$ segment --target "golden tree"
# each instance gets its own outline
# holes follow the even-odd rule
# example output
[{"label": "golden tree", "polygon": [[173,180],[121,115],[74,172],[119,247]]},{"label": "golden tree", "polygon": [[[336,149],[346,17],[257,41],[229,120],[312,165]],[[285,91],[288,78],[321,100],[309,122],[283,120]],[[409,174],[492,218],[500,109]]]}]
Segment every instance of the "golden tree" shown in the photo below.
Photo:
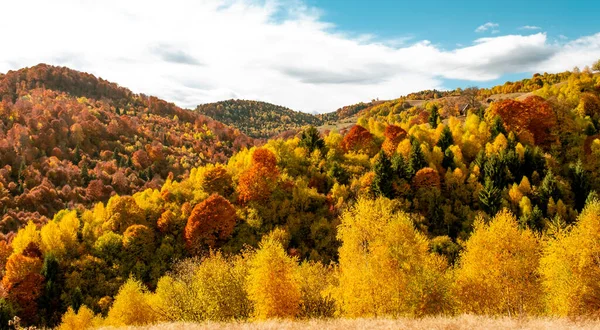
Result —
[{"label": "golden tree", "polygon": [[541,260],[540,271],[543,277],[543,285],[546,296],[546,304],[548,312],[552,315],[561,316],[580,316],[584,315],[598,316],[600,311],[600,284],[598,280],[600,276],[600,268],[598,263],[600,234],[600,204],[599,200],[594,200],[585,207],[572,231],[559,233],[556,238],[548,242]]},{"label": "golden tree", "polygon": [[293,318],[297,316],[300,311],[300,307],[301,295],[300,286],[296,277],[296,272],[298,265],[296,259],[288,256],[280,242],[274,239],[267,239],[262,241],[259,248],[249,262],[249,268],[247,288],[248,295],[254,306],[254,315],[256,319],[281,318]]},{"label": "golden tree", "polygon": [[375,200],[361,199],[349,210],[343,213],[338,231],[338,237],[342,242],[339,252],[339,287],[335,290],[338,307],[342,315],[350,317],[369,317],[436,314],[448,311],[450,307],[449,291],[450,281],[446,272],[447,262],[441,256],[429,253],[429,243],[426,237],[415,229],[408,215],[398,210],[398,206],[393,201],[383,198]]},{"label": "golden tree", "polygon": [[516,217],[506,210],[501,210],[487,225],[481,218],[476,221],[474,232],[466,243],[465,248],[461,254],[456,273],[455,288],[461,312],[480,314],[499,315],[503,314],[510,316],[528,314],[537,314],[541,312],[542,302],[541,282],[537,270],[541,253],[540,245],[537,236],[529,229],[519,229]]}]

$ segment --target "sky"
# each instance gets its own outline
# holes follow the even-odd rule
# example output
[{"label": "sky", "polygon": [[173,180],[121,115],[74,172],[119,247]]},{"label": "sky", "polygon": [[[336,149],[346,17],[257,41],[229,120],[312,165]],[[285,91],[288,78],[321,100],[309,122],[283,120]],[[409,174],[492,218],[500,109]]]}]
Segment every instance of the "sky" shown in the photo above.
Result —
[{"label": "sky", "polygon": [[288,0],[102,0],[23,0],[15,1],[3,0],[1,25],[0,73],[42,63],[64,66],[91,73],[140,93],[155,95],[185,108],[193,108],[198,104],[234,98],[265,101],[306,112],[330,112],[342,106],[375,99],[391,99],[425,89],[449,89],[472,86],[487,87],[528,77],[537,72],[558,72],[589,65],[600,58],[600,25],[597,19],[600,1],[552,0],[500,1]]}]

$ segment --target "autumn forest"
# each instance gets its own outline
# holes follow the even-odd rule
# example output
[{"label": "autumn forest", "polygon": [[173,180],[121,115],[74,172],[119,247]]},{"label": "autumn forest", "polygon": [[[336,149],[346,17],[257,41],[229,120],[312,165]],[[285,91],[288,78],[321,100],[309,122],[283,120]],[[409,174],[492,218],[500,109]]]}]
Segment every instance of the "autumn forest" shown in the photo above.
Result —
[{"label": "autumn forest", "polygon": [[137,93],[86,73],[43,64],[0,75],[0,328],[28,326],[80,329],[108,326],[142,326],[168,322],[257,321],[273,319],[388,318],[462,315],[597,318],[600,312],[600,194],[600,62],[561,73],[537,73],[530,78],[489,88],[467,87],[446,91],[428,90],[389,100],[377,100],[346,106],[330,113],[314,115],[263,102],[235,100],[199,105],[191,111],[152,96]]}]

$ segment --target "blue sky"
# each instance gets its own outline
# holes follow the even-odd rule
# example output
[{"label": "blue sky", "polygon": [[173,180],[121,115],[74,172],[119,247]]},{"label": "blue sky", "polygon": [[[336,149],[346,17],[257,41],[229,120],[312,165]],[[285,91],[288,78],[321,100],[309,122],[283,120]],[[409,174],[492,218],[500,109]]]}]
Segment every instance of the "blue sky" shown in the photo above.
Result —
[{"label": "blue sky", "polygon": [[20,33],[3,33],[3,45],[11,45],[0,52],[0,73],[42,63],[64,66],[90,73],[129,88],[134,92],[154,95],[187,108],[193,108],[198,104],[234,98],[265,101],[307,112],[329,112],[343,106],[373,99],[390,99],[421,90],[475,86],[486,87],[530,76],[534,72],[558,72],[591,64],[600,57],[600,25],[596,16],[600,9],[600,1],[434,1],[282,0],[55,0],[21,0],[3,2],[3,11],[13,13],[0,19],[0,31],[14,31],[16,25]]},{"label": "blue sky", "polygon": [[[461,0],[457,1],[429,0],[412,1],[390,0],[307,0],[306,4],[319,9],[324,20],[335,24],[334,30],[342,33],[355,34],[372,34],[381,40],[406,39],[405,43],[421,40],[428,40],[442,48],[450,50],[472,44],[473,40],[481,37],[512,34],[521,34],[544,31],[550,40],[557,43],[564,43],[571,39],[600,32],[600,21],[598,17],[600,10],[600,1],[564,0],[517,0],[489,1]],[[475,83],[469,80],[453,79],[444,79],[444,87],[453,88],[474,85],[486,87],[502,84],[508,80],[512,81],[530,77],[534,72],[526,72],[507,74],[499,78]],[[476,28],[488,22],[498,24],[498,27],[482,32],[475,32]]]}]

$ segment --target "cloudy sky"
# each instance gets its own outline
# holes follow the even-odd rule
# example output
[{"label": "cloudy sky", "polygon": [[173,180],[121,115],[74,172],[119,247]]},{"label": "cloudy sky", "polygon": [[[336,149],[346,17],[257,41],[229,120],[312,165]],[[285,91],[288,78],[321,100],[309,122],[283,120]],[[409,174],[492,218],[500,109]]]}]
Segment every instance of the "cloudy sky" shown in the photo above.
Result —
[{"label": "cloudy sky", "polygon": [[488,86],[510,79],[520,79],[536,72],[555,72],[587,65],[600,58],[600,27],[592,9],[582,10],[583,5],[599,7],[592,2],[560,1],[565,8],[538,1],[541,12],[529,8],[521,14],[471,2],[418,1],[408,2],[393,1],[243,0],[172,0],[168,1],[84,0],[21,0],[2,2],[0,73],[42,63],[65,66],[92,73],[140,93],[155,95],[184,107],[193,108],[197,104],[233,98],[254,99],[282,105],[305,112],[329,112],[342,106],[376,98],[388,99],[425,89],[439,89],[473,85]]}]

